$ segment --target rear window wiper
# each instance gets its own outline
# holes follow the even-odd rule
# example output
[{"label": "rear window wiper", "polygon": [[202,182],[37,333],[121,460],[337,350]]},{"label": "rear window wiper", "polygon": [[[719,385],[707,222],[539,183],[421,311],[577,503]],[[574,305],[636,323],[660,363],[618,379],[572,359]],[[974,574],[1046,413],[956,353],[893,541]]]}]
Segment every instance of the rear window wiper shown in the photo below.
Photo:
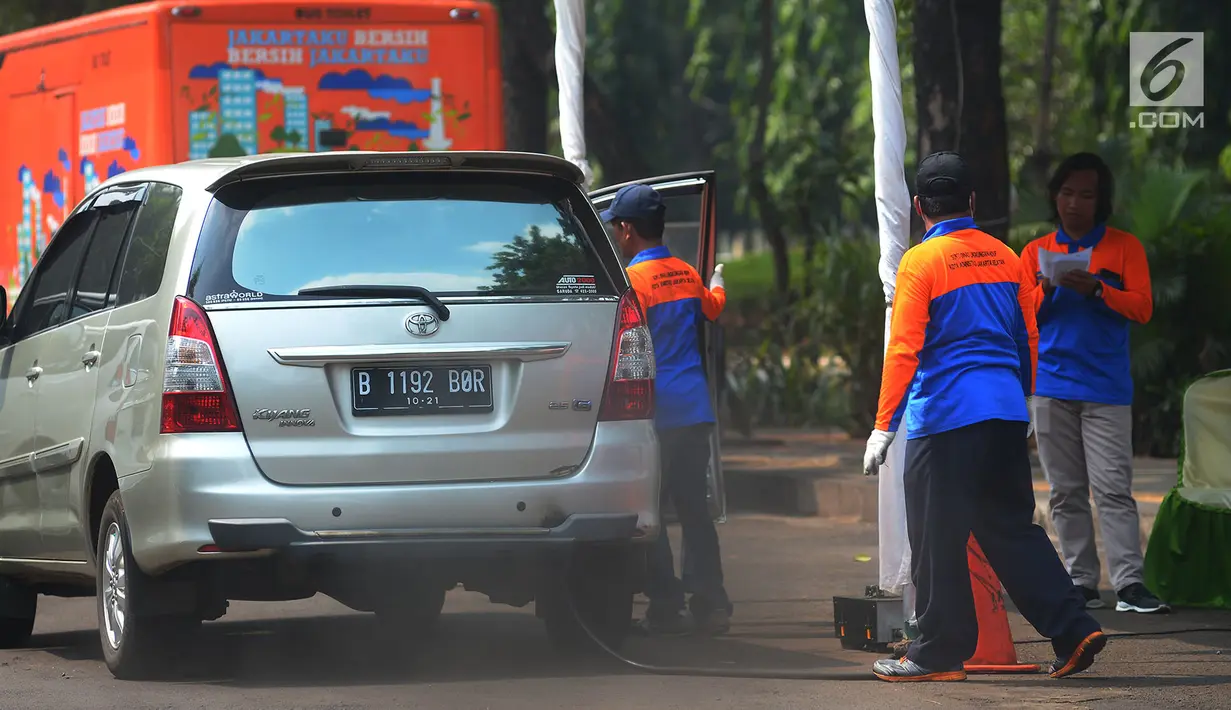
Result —
[{"label": "rear window wiper", "polygon": [[296,296],[330,296],[384,298],[395,298],[416,297],[421,299],[434,310],[441,321],[447,321],[450,316],[450,310],[439,298],[426,288],[407,285],[336,285],[298,289]]}]

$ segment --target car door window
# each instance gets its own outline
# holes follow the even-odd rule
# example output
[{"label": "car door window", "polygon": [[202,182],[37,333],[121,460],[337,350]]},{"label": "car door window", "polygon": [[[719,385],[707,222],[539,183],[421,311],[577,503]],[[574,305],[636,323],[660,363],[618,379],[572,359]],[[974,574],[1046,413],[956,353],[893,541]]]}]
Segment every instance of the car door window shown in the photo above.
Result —
[{"label": "car door window", "polygon": [[162,183],[150,183],[144,204],[138,210],[120,274],[115,305],[121,306],[147,298],[155,294],[160,288],[174,226],[182,196],[182,189],[173,185]]},{"label": "car door window", "polygon": [[36,266],[31,284],[26,287],[32,290],[28,298],[23,298],[22,310],[14,326],[13,341],[18,341],[66,320],[69,312],[68,298],[94,223],[95,215],[88,211],[74,216],[60,228]]},{"label": "car door window", "polygon": [[136,206],[136,202],[124,202],[94,209],[98,212],[97,222],[85,254],[73,301],[70,318],[75,318],[106,308],[115,270]]},{"label": "car door window", "polygon": [[[660,177],[636,182],[653,186],[659,193],[666,209],[663,242],[673,256],[681,259],[701,272],[703,277],[708,278],[707,266],[712,270],[712,264],[705,264],[706,241],[709,237],[707,214],[712,197],[706,187],[714,182],[712,172],[702,172]],[[592,200],[600,211],[608,207],[621,184],[600,189],[591,193]],[[609,238],[613,238],[609,225],[604,224]]]}]

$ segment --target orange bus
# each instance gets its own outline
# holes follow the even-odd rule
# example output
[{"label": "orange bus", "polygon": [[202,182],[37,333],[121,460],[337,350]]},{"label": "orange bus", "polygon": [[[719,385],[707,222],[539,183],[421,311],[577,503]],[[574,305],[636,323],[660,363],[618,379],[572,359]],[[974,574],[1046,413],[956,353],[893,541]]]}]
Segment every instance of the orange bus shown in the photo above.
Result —
[{"label": "orange bus", "polygon": [[156,0],[0,37],[0,119],[7,127],[0,153],[0,191],[0,277],[13,299],[48,240],[75,205],[100,181],[137,167],[206,158],[282,151],[504,149],[502,85],[496,14],[491,4],[478,0]]}]

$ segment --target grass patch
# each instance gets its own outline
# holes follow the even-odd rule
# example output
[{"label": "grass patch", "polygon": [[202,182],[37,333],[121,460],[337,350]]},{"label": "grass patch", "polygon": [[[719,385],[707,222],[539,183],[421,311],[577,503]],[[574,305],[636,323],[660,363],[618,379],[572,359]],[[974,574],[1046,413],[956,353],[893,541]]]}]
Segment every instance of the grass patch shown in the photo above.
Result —
[{"label": "grass patch", "polygon": [[[733,304],[749,304],[762,303],[773,296],[775,284],[772,252],[766,251],[727,261],[724,270],[724,278],[728,301]],[[804,266],[802,248],[792,248],[789,255],[792,283],[798,283],[802,281]]]}]

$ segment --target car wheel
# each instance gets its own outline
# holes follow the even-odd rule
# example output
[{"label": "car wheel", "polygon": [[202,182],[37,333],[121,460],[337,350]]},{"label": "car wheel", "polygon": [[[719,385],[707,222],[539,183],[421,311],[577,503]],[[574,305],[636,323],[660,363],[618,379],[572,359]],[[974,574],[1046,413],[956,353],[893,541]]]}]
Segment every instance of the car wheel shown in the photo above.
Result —
[{"label": "car wheel", "polygon": [[621,648],[632,628],[632,615],[635,584],[631,573],[634,549],[631,545],[583,547],[574,552],[569,565],[558,578],[549,583],[536,604],[538,614],[543,618],[549,636],[556,648],[567,652],[600,650],[591,637],[591,633],[613,651]]},{"label": "car wheel", "polygon": [[33,589],[12,580],[0,578],[0,648],[10,649],[25,646],[31,637],[37,608],[37,594]]},{"label": "car wheel", "polygon": [[131,539],[122,501],[118,491],[111,495],[102,513],[96,558],[96,601],[103,656],[107,666],[114,676],[121,679],[142,679],[154,677],[166,671],[169,659],[176,643],[200,624],[196,618],[156,616],[144,612],[156,593],[155,580],[141,571],[132,556]]}]

